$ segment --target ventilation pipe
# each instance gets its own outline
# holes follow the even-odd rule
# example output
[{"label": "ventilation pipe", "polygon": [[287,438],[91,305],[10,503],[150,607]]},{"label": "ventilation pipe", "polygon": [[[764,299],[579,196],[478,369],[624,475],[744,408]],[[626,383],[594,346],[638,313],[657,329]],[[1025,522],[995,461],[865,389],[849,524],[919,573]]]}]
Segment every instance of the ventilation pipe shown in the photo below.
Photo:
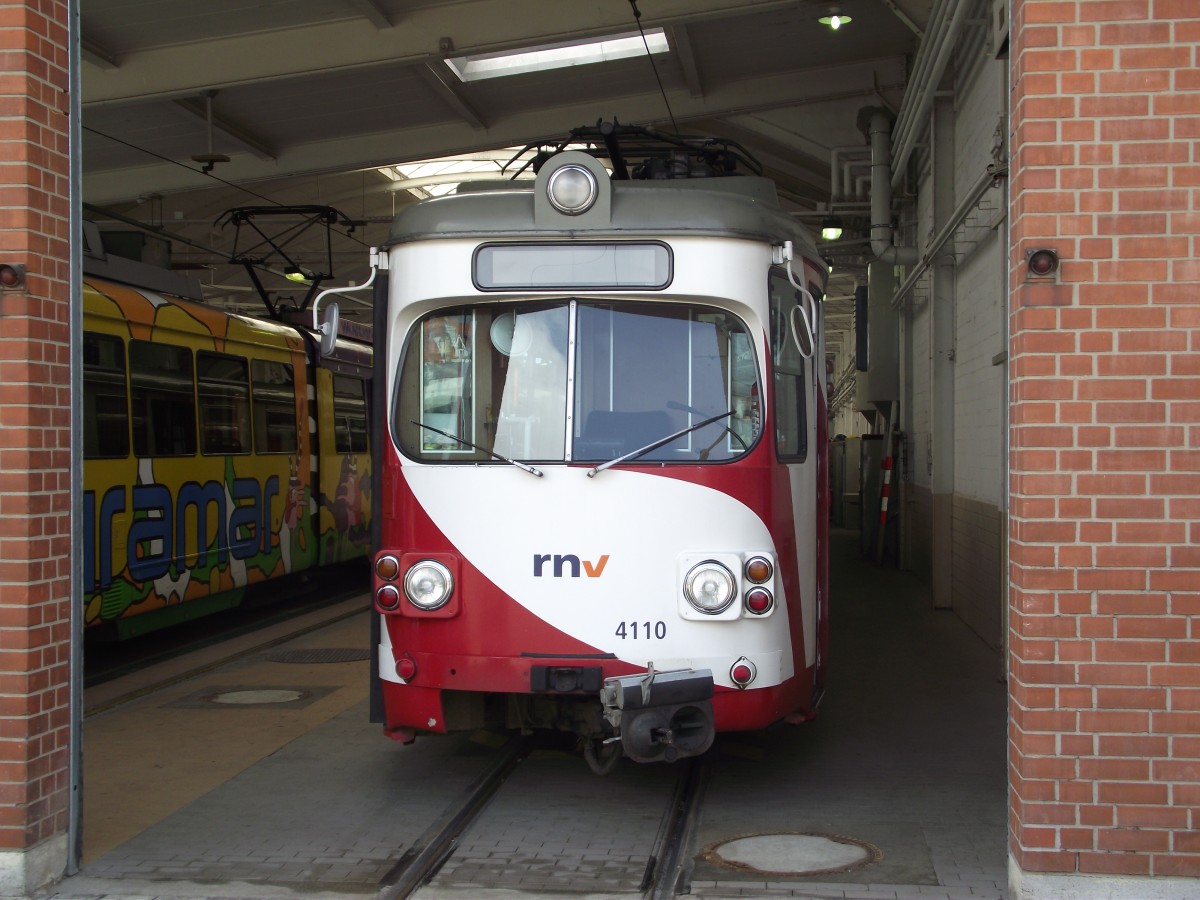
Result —
[{"label": "ventilation pipe", "polygon": [[869,164],[866,159],[844,160],[840,157],[865,157],[869,150],[859,145],[836,147],[831,150],[830,166],[831,178],[831,203],[830,212],[834,211],[832,207],[844,198],[849,199],[850,194],[849,171],[850,166],[865,166]]},{"label": "ventilation pipe", "polygon": [[871,149],[871,247],[878,261],[895,265],[912,265],[918,261],[918,251],[916,247],[898,247],[893,242],[891,203],[892,197],[891,156],[891,121],[887,114],[881,111],[875,111],[870,115],[869,134]]}]

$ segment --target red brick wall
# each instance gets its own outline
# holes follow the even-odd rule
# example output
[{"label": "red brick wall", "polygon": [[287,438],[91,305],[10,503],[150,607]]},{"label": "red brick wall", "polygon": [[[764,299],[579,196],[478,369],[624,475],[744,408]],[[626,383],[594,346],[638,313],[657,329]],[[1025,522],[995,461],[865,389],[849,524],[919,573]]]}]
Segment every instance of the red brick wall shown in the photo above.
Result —
[{"label": "red brick wall", "polygon": [[[1024,871],[1200,877],[1200,0],[1012,0],[1012,178],[1010,634],[1010,851]],[[1054,246],[1063,260],[1057,277],[1042,281],[1027,278],[1025,250]]]},{"label": "red brick wall", "polygon": [[69,208],[67,3],[31,0],[27,3],[0,2],[0,262],[28,266],[28,289],[0,292],[0,529],[0,850],[23,850],[66,830],[68,801],[70,528],[69,387]]}]

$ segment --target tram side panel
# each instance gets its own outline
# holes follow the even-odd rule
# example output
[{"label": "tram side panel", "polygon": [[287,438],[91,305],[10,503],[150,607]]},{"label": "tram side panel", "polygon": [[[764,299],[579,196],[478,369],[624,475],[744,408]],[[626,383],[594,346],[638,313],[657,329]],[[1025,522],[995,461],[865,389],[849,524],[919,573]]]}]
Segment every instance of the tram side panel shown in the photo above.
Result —
[{"label": "tram side panel", "polygon": [[310,432],[300,424],[307,421],[308,365],[304,341],[292,330],[126,286],[92,280],[85,287],[85,459],[84,472],[85,622],[91,628],[109,627],[117,637],[128,637],[239,604],[246,586],[314,565],[318,559]]},{"label": "tram side panel", "polygon": [[314,369],[318,442],[316,476],[319,480],[318,525],[321,565],[336,564],[367,556],[370,547],[371,487],[371,456],[368,408],[371,386],[368,354],[364,352],[365,363],[337,372],[322,364]]}]

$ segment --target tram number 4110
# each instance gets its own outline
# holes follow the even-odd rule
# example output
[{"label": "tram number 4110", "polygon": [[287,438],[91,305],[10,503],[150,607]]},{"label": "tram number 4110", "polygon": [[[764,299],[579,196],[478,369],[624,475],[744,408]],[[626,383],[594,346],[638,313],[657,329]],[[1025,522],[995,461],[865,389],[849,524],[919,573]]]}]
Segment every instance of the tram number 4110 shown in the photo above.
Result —
[{"label": "tram number 4110", "polygon": [[656,639],[660,640],[665,639],[667,627],[665,621],[652,622],[648,621],[641,622],[632,621],[619,623],[615,631],[617,637],[623,639]]}]

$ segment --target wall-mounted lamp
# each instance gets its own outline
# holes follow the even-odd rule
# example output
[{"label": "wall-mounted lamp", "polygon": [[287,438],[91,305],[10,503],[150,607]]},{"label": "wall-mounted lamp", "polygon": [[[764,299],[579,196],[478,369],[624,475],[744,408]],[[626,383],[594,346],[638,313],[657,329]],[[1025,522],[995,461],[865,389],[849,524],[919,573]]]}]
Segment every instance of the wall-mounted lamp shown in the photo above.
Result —
[{"label": "wall-mounted lamp", "polygon": [[1027,268],[1030,275],[1034,277],[1048,277],[1053,275],[1057,272],[1059,265],[1059,257],[1057,251],[1051,248],[1039,248],[1027,251]]},{"label": "wall-mounted lamp", "polygon": [[852,21],[851,17],[839,14],[838,6],[830,6],[828,15],[821,17],[818,21],[835,31],[844,25]]},{"label": "wall-mounted lamp", "polygon": [[26,286],[26,266],[22,264],[0,264],[0,289],[7,290],[24,290]]},{"label": "wall-mounted lamp", "polygon": [[841,237],[843,230],[843,225],[841,219],[836,216],[829,216],[822,221],[821,232],[822,239],[830,241],[836,240]]}]

